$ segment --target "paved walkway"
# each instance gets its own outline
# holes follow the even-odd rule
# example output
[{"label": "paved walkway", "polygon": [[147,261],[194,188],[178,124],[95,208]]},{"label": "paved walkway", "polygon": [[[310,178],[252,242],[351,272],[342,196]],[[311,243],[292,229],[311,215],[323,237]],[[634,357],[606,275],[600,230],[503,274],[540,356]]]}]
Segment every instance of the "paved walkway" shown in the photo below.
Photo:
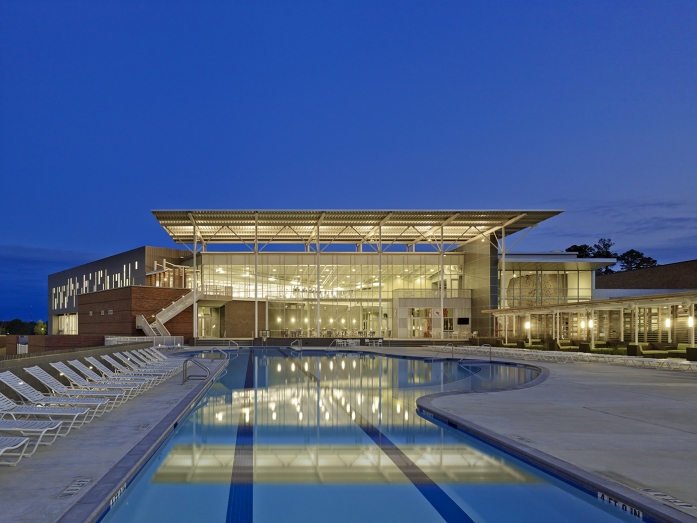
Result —
[{"label": "paved walkway", "polygon": [[[191,381],[181,385],[181,373],[171,378],[103,416],[59,439],[50,446],[41,446],[32,457],[23,459],[16,467],[0,467],[0,523],[44,523],[54,521],[71,506],[81,499],[99,479],[103,476],[148,434],[193,388],[201,386],[201,381]],[[74,482],[81,479],[91,480],[76,495],[69,497],[59,497]],[[217,368],[221,362],[210,363]]]},{"label": "paved walkway", "polygon": [[483,394],[470,394],[438,398],[433,405],[499,434],[513,437],[536,449],[638,491],[648,488],[690,504],[692,508],[673,503],[665,503],[697,518],[697,377],[688,373],[616,367],[599,364],[572,365],[558,364],[544,364],[550,371],[549,377],[541,384],[527,389]]}]

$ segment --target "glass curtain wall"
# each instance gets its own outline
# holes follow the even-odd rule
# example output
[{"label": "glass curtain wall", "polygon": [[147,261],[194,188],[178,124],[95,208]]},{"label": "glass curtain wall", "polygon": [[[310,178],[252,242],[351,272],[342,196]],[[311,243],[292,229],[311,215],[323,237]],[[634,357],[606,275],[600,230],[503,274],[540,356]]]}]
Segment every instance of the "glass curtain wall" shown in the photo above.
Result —
[{"label": "glass curtain wall", "polygon": [[[321,253],[318,276],[316,253],[260,253],[258,257],[258,300],[268,300],[268,328],[273,336],[317,336],[317,321],[319,316],[320,336],[376,336],[381,326],[383,337],[396,337],[394,318],[397,298],[440,298],[441,261],[439,253],[383,253],[381,279],[379,254],[365,253]],[[255,300],[255,262],[253,253],[205,253],[201,253],[201,293],[207,296],[216,296],[230,300]],[[445,254],[444,292],[446,298],[457,298],[461,293],[463,253]],[[380,294],[382,294],[382,318],[380,314]],[[319,276],[319,310],[317,305]]]},{"label": "glass curtain wall", "polygon": [[[592,271],[532,271],[506,270],[506,308],[583,302],[592,300]],[[499,308],[502,308],[501,296],[499,291]],[[499,284],[502,277],[502,271],[499,271]]]}]

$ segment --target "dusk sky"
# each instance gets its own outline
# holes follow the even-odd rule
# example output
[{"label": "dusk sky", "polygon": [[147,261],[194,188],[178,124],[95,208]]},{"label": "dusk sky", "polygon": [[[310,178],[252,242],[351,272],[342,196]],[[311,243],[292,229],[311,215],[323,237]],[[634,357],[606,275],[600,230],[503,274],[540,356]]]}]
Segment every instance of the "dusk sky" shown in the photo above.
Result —
[{"label": "dusk sky", "polygon": [[156,209],[562,209],[567,212],[539,226],[515,247],[518,251],[553,250],[610,237],[619,253],[632,247],[665,263],[697,258],[697,1],[471,2],[355,1],[307,2],[80,2],[0,1],[0,169],[4,223],[0,244],[0,318],[46,319],[47,274],[143,245],[174,246],[149,211]]}]

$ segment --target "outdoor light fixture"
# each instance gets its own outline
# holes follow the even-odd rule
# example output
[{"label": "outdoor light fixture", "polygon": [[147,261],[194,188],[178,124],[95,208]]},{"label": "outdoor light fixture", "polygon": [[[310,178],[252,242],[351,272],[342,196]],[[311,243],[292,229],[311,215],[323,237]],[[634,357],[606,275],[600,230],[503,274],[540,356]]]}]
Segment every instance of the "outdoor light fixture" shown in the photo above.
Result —
[{"label": "outdoor light fixture", "polygon": [[671,322],[670,318],[666,318],[665,323],[666,328],[670,328],[671,324]]},{"label": "outdoor light fixture", "polygon": [[687,323],[688,327],[693,327],[694,325],[694,319],[691,315],[689,318],[688,316]]},{"label": "outdoor light fixture", "polygon": [[594,321],[592,319],[588,321],[588,327],[592,329],[594,325]]},{"label": "outdoor light fixture", "polygon": [[586,326],[585,321],[582,320],[580,325],[581,327],[581,329],[585,329]]},{"label": "outdoor light fixture", "polygon": [[278,364],[277,367],[277,371],[280,372],[281,372],[282,369],[281,364]]},{"label": "outdoor light fixture", "polygon": [[530,322],[528,321],[526,322],[525,323],[525,329],[528,330],[530,329]]}]

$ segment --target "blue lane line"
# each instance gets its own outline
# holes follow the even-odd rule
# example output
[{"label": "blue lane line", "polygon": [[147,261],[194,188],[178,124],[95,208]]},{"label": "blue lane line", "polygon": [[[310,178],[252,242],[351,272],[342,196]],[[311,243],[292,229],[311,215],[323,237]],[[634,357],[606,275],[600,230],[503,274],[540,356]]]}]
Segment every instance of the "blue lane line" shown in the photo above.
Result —
[{"label": "blue lane line", "polygon": [[[473,519],[456,503],[444,491],[383,433],[354,409],[356,416],[355,422],[392,461],[412,483],[447,523],[474,523]],[[313,374],[304,370],[300,364],[298,369],[319,385],[321,381]],[[291,357],[283,349],[279,350],[287,359]]]},{"label": "blue lane line", "polygon": [[[238,425],[233,464],[226,519],[226,523],[253,523],[253,430],[251,422],[246,421],[245,413],[241,410]],[[253,356],[250,352],[245,378],[244,389],[253,389]]]}]

